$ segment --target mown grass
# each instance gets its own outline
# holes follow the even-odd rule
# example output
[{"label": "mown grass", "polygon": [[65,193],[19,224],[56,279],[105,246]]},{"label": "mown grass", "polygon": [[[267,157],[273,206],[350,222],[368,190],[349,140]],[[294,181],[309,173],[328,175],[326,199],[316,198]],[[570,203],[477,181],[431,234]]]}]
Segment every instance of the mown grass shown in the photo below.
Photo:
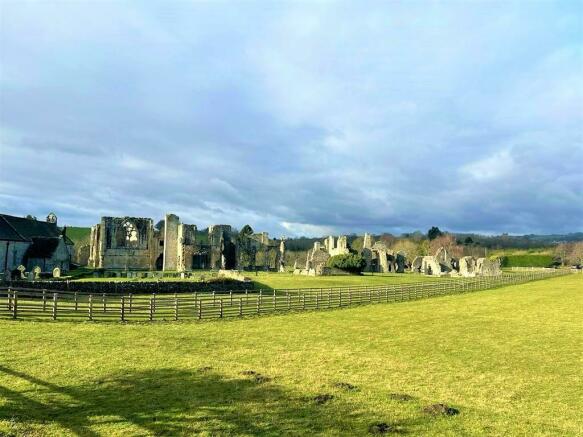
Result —
[{"label": "mown grass", "polygon": [[[351,309],[229,321],[197,323],[129,324],[0,322],[0,432],[10,435],[263,435],[367,435],[372,424],[386,423],[399,432],[422,435],[581,435],[583,333],[580,310],[583,305],[583,276],[572,275],[505,288],[398,304],[368,306]],[[422,413],[422,406],[439,402],[459,408],[459,416],[435,417]],[[391,398],[390,393],[407,394],[413,399],[406,401]],[[353,384],[354,390],[335,386],[337,382]],[[268,378],[261,378],[243,371],[254,371]]]},{"label": "mown grass", "polygon": [[[286,288],[323,288],[347,286],[368,285],[376,285],[402,283],[421,282],[439,280],[439,277],[410,273],[396,274],[375,274],[328,276],[308,276],[294,275],[290,273],[268,272],[243,272],[243,274],[252,280],[255,288],[281,289]],[[127,281],[136,282],[167,281],[199,281],[204,278],[209,279],[212,277],[211,271],[203,271],[199,272],[194,272],[192,277],[183,279],[170,277],[160,278],[96,278],[88,277],[77,280],[81,282]]]},{"label": "mown grass", "polygon": [[439,280],[439,277],[410,273],[396,274],[376,274],[352,275],[330,276],[309,276],[295,275],[288,273],[257,272],[248,275],[258,287],[265,288],[275,289],[292,288],[321,288],[366,285],[376,285],[400,283],[422,282],[427,281]]}]

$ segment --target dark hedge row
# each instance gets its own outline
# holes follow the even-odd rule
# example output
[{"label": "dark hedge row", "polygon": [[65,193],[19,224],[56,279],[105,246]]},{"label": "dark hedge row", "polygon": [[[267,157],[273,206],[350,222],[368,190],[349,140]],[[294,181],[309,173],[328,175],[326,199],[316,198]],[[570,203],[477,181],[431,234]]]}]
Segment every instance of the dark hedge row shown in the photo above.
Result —
[{"label": "dark hedge row", "polygon": [[87,282],[65,281],[13,281],[2,285],[7,286],[11,286],[17,288],[29,288],[62,291],[68,291],[84,293],[104,294],[143,294],[158,293],[162,294],[185,293],[190,293],[204,291],[243,291],[246,289],[252,290],[254,286],[253,283],[244,283],[239,281],[228,279],[205,282],[175,281],[147,281],[141,282],[117,281],[103,282],[105,281]]},{"label": "dark hedge row", "polygon": [[501,267],[552,267],[554,259],[552,255],[544,255],[526,254],[521,255],[511,255],[503,256],[501,260]]}]

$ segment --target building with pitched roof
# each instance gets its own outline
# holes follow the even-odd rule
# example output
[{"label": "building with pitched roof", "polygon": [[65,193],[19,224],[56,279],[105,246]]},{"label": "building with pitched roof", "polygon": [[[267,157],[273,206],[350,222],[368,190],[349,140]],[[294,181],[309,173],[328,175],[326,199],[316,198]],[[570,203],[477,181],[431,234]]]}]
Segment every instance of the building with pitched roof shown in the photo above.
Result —
[{"label": "building with pitched roof", "polygon": [[4,214],[0,214],[0,271],[4,275],[15,270],[20,265],[24,265],[29,272],[36,267],[40,267],[42,272],[51,272],[55,267],[59,267],[62,271],[69,271],[73,243],[66,235],[66,229],[60,229],[57,225],[56,215],[50,213],[45,222],[31,218],[23,218]]}]

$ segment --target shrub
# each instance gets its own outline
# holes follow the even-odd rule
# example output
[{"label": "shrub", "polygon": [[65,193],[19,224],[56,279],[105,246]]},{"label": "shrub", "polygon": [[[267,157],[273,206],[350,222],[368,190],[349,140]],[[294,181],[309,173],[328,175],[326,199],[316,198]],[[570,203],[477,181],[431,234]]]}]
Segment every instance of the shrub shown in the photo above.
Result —
[{"label": "shrub", "polygon": [[327,260],[327,267],[335,268],[352,273],[359,273],[363,270],[366,265],[366,260],[360,255],[352,253],[346,254],[333,256]]}]

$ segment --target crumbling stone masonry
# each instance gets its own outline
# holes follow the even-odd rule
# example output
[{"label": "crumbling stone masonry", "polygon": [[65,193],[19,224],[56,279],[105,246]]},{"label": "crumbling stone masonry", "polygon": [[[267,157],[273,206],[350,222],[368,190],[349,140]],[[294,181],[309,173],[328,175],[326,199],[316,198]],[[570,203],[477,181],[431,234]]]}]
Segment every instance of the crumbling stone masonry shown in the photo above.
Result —
[{"label": "crumbling stone masonry", "polygon": [[386,243],[382,241],[375,242],[370,234],[365,234],[364,238],[363,247],[361,254],[366,262],[365,271],[371,272],[388,273],[405,273],[406,255],[402,252],[397,252],[387,247]]},{"label": "crumbling stone masonry", "polygon": [[167,214],[159,227],[154,227],[152,219],[148,218],[128,217],[103,217],[100,223],[91,228],[89,266],[95,268],[110,269],[183,271],[192,269],[193,256],[200,248],[196,241],[196,226],[181,223],[178,217],[173,214]]},{"label": "crumbling stone masonry", "polygon": [[[158,270],[183,272],[198,269],[230,270],[239,268],[241,261],[239,244],[242,240],[233,233],[230,225],[213,225],[208,228],[208,234],[198,232],[196,225],[181,223],[179,217],[173,214],[166,214],[163,220],[155,227],[151,218],[123,217],[103,217],[100,223],[91,228],[89,267],[114,270]],[[283,268],[282,257],[278,249],[285,249],[284,242],[270,241],[267,233],[253,234],[249,227],[250,232],[243,247],[253,252],[253,256],[244,263],[254,262],[257,251],[266,253],[277,252],[272,268]]]},{"label": "crumbling stone masonry", "polygon": [[470,277],[479,276],[496,276],[502,273],[500,267],[501,264],[499,259],[493,260],[486,258],[480,258],[476,259],[470,256],[466,256],[458,259],[449,255],[446,249],[442,247],[439,248],[434,256],[430,256],[416,257],[411,264],[411,271],[428,275],[444,275]]}]

